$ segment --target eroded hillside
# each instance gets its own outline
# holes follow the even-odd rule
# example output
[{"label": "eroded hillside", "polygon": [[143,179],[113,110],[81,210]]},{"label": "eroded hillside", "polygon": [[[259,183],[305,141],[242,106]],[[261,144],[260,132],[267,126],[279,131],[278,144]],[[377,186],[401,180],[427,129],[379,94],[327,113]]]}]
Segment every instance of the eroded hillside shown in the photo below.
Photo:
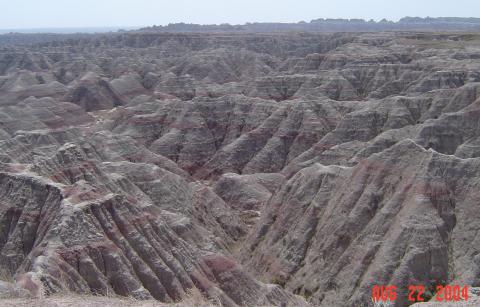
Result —
[{"label": "eroded hillside", "polygon": [[405,306],[407,285],[424,284],[432,293],[438,283],[480,285],[480,205],[480,36],[473,34],[398,33],[274,34],[180,34],[135,32],[0,48],[0,268],[34,295],[71,291],[83,294],[118,295],[172,302],[185,298],[193,287],[228,306],[293,305],[311,304],[321,306],[369,304],[371,287],[376,284],[397,284],[401,291],[396,304]]}]

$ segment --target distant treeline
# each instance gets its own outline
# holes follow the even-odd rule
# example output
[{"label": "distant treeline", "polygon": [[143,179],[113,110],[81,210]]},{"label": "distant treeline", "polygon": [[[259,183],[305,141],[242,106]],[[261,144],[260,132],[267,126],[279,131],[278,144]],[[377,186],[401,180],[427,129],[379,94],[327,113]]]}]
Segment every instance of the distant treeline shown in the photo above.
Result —
[{"label": "distant treeline", "polygon": [[319,32],[332,32],[339,31],[352,32],[375,31],[459,31],[480,30],[480,18],[441,17],[437,18],[404,17],[397,22],[390,21],[385,19],[379,21],[358,19],[316,19],[309,22],[302,21],[297,23],[249,23],[242,25],[232,25],[228,24],[212,25],[205,25],[181,23],[170,24],[166,26],[154,26],[140,29],[140,31],[184,32],[271,32],[296,31]]}]

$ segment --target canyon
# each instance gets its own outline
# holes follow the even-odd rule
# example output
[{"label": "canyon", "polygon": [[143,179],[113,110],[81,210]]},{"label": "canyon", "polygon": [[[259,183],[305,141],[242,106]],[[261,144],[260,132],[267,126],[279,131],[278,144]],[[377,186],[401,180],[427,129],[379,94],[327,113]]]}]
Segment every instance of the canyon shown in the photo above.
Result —
[{"label": "canyon", "polygon": [[399,290],[395,306],[408,306],[408,284],[426,285],[426,301],[434,296],[437,285],[456,284],[480,287],[480,111],[480,34],[472,32],[432,32],[396,31],[319,33],[315,32],[167,32],[154,28],[111,34],[48,36],[29,42],[0,44],[0,274],[0,292],[15,297],[41,297],[64,293],[128,297],[171,304],[188,298],[192,289],[224,306],[369,306],[372,286],[395,284]]}]

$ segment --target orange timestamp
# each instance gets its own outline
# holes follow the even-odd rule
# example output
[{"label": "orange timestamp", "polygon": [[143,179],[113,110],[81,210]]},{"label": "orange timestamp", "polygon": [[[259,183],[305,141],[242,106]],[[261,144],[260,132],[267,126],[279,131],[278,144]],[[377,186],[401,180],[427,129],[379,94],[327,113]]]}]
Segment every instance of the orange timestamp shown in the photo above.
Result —
[{"label": "orange timestamp", "polygon": [[[469,295],[468,286],[452,285],[436,285],[436,294],[433,300],[439,302],[449,302],[468,301]],[[393,285],[375,285],[372,289],[372,300],[379,302],[394,302],[397,298],[397,286]],[[421,302],[425,301],[424,292],[425,294],[425,286],[421,285],[408,285],[408,300],[411,302]]]}]

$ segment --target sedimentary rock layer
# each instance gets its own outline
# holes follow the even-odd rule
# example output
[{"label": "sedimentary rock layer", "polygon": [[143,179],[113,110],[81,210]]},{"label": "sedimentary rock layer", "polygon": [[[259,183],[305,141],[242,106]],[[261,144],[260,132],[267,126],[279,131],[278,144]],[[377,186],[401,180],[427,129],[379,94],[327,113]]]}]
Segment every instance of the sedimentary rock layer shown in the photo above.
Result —
[{"label": "sedimentary rock layer", "polygon": [[438,284],[459,283],[478,287],[480,272],[478,232],[480,215],[478,200],[480,169],[479,117],[480,111],[480,38],[477,34],[395,33],[337,33],[333,34],[163,33],[149,31],[50,41],[28,45],[16,45],[0,48],[0,270],[9,276],[8,293],[52,294],[67,290],[83,294],[117,295],[171,302],[183,300],[194,289],[229,306],[292,305],[358,305],[370,303],[370,291],[374,284],[396,284],[399,288],[398,307],[406,304],[405,288],[412,283],[424,284],[432,297]]}]

